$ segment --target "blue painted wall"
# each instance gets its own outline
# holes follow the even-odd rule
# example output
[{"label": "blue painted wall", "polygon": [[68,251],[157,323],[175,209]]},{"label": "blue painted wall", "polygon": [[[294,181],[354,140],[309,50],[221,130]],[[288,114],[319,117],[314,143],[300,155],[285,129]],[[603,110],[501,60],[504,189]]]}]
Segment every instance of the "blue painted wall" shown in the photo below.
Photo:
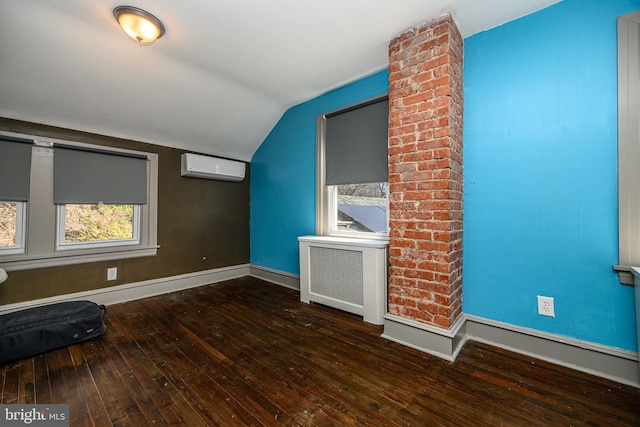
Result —
[{"label": "blue painted wall", "polygon": [[316,124],[317,115],[386,93],[388,84],[388,76],[385,70],[291,108],[285,113],[253,156],[251,163],[251,244],[251,264],[295,274],[299,274],[298,236],[315,234]]},{"label": "blue painted wall", "polygon": [[[509,323],[630,350],[636,350],[634,306],[632,288],[621,285],[611,267],[618,259],[617,222],[617,16],[640,8],[640,1],[566,0],[549,8],[465,40],[464,214],[463,278],[464,312]],[[537,315],[536,295],[554,296],[556,317],[548,318]]]},{"label": "blue painted wall", "polygon": [[[611,266],[617,263],[617,111],[616,17],[640,8],[640,0],[566,0],[554,6],[465,40],[465,200],[463,274],[464,312],[486,318],[630,350],[636,349],[632,288],[621,286]],[[290,273],[299,274],[297,236],[315,233],[315,115],[387,92],[387,73],[382,72],[288,109],[253,157],[251,167],[251,263]],[[536,295],[555,297],[556,318],[547,318],[537,315]]]}]

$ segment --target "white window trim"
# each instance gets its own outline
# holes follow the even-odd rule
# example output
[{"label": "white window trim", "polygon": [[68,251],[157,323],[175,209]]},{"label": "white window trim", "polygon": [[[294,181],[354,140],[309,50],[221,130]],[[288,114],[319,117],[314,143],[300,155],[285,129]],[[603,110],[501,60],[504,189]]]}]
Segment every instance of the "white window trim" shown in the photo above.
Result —
[{"label": "white window trim", "polygon": [[[372,240],[389,241],[389,233],[345,232],[332,231],[332,210],[336,210],[337,196],[334,186],[327,186],[325,178],[326,164],[326,154],[325,149],[327,116],[337,112],[359,106],[381,98],[381,96],[377,96],[370,99],[361,101],[317,116],[316,121],[316,234],[319,236],[328,236]],[[389,209],[387,209],[387,225],[388,223]]]},{"label": "white window trim", "polygon": [[[0,266],[7,271],[13,271],[102,261],[149,256],[154,256],[157,252],[157,230],[158,154],[110,147],[7,132],[0,132],[3,135],[37,140],[33,149],[30,183],[30,197],[26,207],[25,250],[22,254],[0,255]],[[129,244],[113,246],[91,247],[77,247],[72,249],[58,250],[56,246],[56,207],[53,202],[53,146],[56,143],[123,153],[128,153],[147,156],[147,204],[141,205],[140,212],[141,219],[138,244]]]},{"label": "white window trim", "polygon": [[325,151],[326,125],[326,115],[318,115],[316,121],[316,234],[320,236],[324,236],[328,235],[330,228],[330,221],[328,213],[330,208],[329,193],[327,186],[325,184],[325,172],[326,164]]},{"label": "white window trim", "polygon": [[621,283],[626,284],[633,284],[633,276],[630,268],[640,266],[640,129],[638,122],[640,111],[640,61],[639,55],[640,47],[640,10],[632,13],[618,17],[618,182],[619,224],[619,263],[613,268],[618,271]]},{"label": "white window trim", "polygon": [[26,216],[25,212],[26,208],[26,202],[4,202],[7,203],[16,203],[16,219],[15,242],[14,246],[0,248],[0,256],[3,256],[13,254],[20,254],[24,253],[25,249],[25,244]]},{"label": "white window trim", "polygon": [[128,245],[136,245],[140,243],[140,213],[141,207],[138,205],[134,205],[133,216],[133,237],[128,239],[120,239],[85,242],[65,242],[66,228],[66,205],[56,205],[56,250],[62,251],[66,250],[87,249],[106,247],[114,247]]}]

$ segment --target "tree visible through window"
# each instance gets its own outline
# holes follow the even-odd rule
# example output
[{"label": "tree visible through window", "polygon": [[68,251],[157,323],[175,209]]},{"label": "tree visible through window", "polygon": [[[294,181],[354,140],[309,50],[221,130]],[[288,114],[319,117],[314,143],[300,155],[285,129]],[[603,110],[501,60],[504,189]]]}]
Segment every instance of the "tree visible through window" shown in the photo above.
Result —
[{"label": "tree visible through window", "polygon": [[0,248],[3,248],[16,246],[17,214],[17,207],[16,203],[0,202]]},{"label": "tree visible through window", "polygon": [[129,240],[135,238],[135,224],[134,205],[109,205],[87,204],[65,204],[64,239],[64,243],[82,243],[121,240]]}]

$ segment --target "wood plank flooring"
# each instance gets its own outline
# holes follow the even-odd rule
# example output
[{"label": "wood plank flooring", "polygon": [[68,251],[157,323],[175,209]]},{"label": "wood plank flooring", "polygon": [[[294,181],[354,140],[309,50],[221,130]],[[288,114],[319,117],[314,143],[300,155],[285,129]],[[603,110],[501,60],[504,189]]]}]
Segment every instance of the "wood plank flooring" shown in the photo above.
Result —
[{"label": "wood plank flooring", "polygon": [[479,343],[469,342],[453,364],[378,337],[383,329],[364,323],[361,318],[319,305],[300,304],[297,292],[253,278],[245,278],[107,307],[107,333],[98,339],[0,366],[1,403],[69,403],[71,426],[139,426],[150,425],[219,426],[273,426],[277,425],[332,426],[360,425],[385,426],[575,426],[584,425],[625,426],[640,425],[640,390]]}]

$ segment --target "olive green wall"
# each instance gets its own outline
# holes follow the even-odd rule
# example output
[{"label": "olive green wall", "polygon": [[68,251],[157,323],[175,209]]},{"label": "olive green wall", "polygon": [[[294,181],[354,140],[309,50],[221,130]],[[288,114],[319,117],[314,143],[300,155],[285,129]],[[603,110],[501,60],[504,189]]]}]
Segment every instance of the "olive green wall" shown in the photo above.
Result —
[{"label": "olive green wall", "polygon": [[[159,157],[158,190],[158,251],[156,256],[9,272],[9,278],[0,287],[0,304],[15,303],[69,293],[91,290],[117,285],[236,265],[249,263],[249,164],[247,164],[247,177],[239,183],[180,177],[180,165],[182,150],[37,124],[0,118],[0,130],[72,141],[157,153]],[[106,282],[106,271],[107,267],[118,267],[118,280]]]}]

